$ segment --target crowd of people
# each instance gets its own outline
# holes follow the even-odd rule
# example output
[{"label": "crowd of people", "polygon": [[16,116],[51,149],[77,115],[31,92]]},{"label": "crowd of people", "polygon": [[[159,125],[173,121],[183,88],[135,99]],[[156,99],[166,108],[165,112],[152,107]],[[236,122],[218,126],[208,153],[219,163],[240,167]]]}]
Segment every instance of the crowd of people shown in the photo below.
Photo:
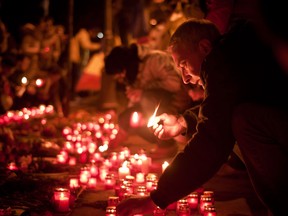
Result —
[{"label": "crowd of people", "polygon": [[59,115],[63,115],[63,110],[59,86],[65,76],[67,72],[66,64],[67,38],[64,31],[64,27],[60,25],[54,25],[52,17],[42,17],[37,24],[27,23],[20,27],[18,36],[10,34],[5,27],[5,23],[1,22],[3,27],[1,33],[2,38],[1,43],[1,88],[4,88],[1,92],[1,113],[11,109],[17,109],[26,106],[37,105],[37,103],[43,103],[48,102],[54,105]]},{"label": "crowd of people", "polygon": [[[288,105],[287,33],[285,29],[283,19],[270,19],[269,12],[282,9],[280,5],[266,1],[227,1],[207,0],[196,2],[204,4],[204,9],[194,17],[189,17],[181,7],[187,1],[176,1],[175,7],[160,25],[146,32],[147,41],[130,42],[126,32],[121,33],[123,44],[112,49],[105,57],[105,72],[122,85],[127,101],[126,107],[118,116],[120,130],[115,145],[120,145],[128,132],[135,132],[151,142],[157,142],[160,149],[174,146],[175,137],[182,135],[187,136],[187,145],[179,152],[173,148],[172,154],[165,154],[164,156],[176,155],[173,160],[160,177],[157,188],[147,196],[127,198],[117,206],[117,214],[125,216],[139,214],[152,213],[156,206],[164,209],[170,204],[188,195],[209,180],[229,158],[235,145],[239,146],[240,154],[259,199],[267,206],[267,211],[276,216],[287,215],[287,184],[288,157],[287,153]],[[26,71],[42,72],[48,76],[52,87],[54,81],[49,74],[57,74],[55,81],[62,73],[61,55],[65,49],[50,19],[40,21],[38,27],[28,24],[23,27],[23,42],[18,50],[24,58],[17,58],[17,69],[22,70],[26,63]],[[7,103],[1,106],[9,110],[9,99],[2,99],[2,94],[10,95],[7,80],[16,69],[11,70],[11,61],[3,55],[1,67],[1,99]],[[142,114],[142,121],[137,126],[131,125],[129,120],[135,111]],[[148,119],[153,113],[158,104],[159,108],[155,122],[152,127],[147,128]],[[2,42],[7,40],[7,34],[1,33],[1,52],[10,48]],[[99,50],[102,45],[89,43],[91,50]],[[76,79],[79,75],[79,61]],[[158,31],[157,38],[154,31]]]}]

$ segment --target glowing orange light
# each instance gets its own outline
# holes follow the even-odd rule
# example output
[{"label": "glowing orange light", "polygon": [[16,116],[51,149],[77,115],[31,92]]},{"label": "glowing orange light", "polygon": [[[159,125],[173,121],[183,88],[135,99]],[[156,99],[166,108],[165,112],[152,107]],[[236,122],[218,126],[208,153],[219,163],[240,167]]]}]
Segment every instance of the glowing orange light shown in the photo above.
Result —
[{"label": "glowing orange light", "polygon": [[147,126],[147,127],[151,127],[158,122],[155,121],[155,120],[158,109],[160,105],[160,103],[159,103],[155,110],[153,114],[149,119]]},{"label": "glowing orange light", "polygon": [[44,82],[43,79],[36,79],[36,86],[39,87],[43,86]]},{"label": "glowing orange light", "polygon": [[136,112],[133,112],[130,119],[130,123],[131,127],[138,127],[140,122],[140,117],[139,113],[135,111]]}]

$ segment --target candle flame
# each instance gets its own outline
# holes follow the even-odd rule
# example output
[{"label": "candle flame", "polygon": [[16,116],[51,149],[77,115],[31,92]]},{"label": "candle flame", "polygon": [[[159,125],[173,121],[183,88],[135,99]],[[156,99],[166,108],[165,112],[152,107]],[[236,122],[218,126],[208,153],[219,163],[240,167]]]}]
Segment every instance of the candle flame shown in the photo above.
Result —
[{"label": "candle flame", "polygon": [[156,124],[155,120],[158,109],[160,105],[160,103],[159,103],[155,110],[153,114],[149,119],[147,126],[148,128],[154,126],[152,125]]}]

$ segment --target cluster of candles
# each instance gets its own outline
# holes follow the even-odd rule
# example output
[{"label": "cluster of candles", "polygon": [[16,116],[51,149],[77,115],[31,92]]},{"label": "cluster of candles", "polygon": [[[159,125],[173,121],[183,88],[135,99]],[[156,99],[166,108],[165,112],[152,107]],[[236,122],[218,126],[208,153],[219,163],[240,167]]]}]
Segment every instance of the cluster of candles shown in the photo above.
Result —
[{"label": "cluster of candles", "polygon": [[104,152],[108,150],[111,140],[115,139],[118,132],[117,125],[112,122],[112,116],[109,114],[105,114],[94,121],[81,123],[82,122],[78,122],[70,126],[66,126],[62,131],[65,141],[62,149],[57,156],[58,163],[69,163],[70,165],[74,165],[78,162],[82,163],[86,163],[93,159],[98,160],[99,155]]},{"label": "cluster of candles", "polygon": [[[203,216],[216,216],[216,209],[214,203],[214,192],[212,191],[205,190],[201,188],[193,192],[184,198],[179,200],[176,202],[169,205],[166,209],[162,209],[158,207],[154,208],[153,215],[156,216],[163,216],[170,215],[169,212],[174,211],[176,212],[177,216],[188,216],[196,214],[198,212]],[[115,186],[115,196],[110,196],[108,199],[108,205],[106,208],[106,216],[116,216],[117,214],[116,206],[120,203],[119,202],[133,195],[141,196],[145,196],[149,194],[153,190],[157,188],[157,176],[152,173],[147,173],[146,177],[144,182],[139,184],[135,181],[135,177],[127,175],[125,179],[119,179]],[[144,216],[140,214],[137,214],[137,216]]]},{"label": "cluster of candles", "polygon": [[[135,183],[142,186],[137,189],[139,195],[141,192],[145,194],[145,190],[150,191],[155,188],[156,174],[149,173],[149,168],[151,164],[151,158],[147,157],[144,151],[140,150],[139,154],[130,155],[130,151],[127,147],[123,147],[121,151],[117,152],[111,152],[105,159],[100,152],[96,152],[91,159],[89,163],[87,163],[82,167],[78,175],[74,176],[69,179],[69,191],[73,194],[81,188],[88,189],[96,189],[97,186],[104,186],[105,189],[114,189],[117,196],[121,197],[120,200],[128,194],[128,189],[131,193]],[[54,199],[56,211],[64,211],[64,204],[60,205],[59,202],[69,202],[67,201],[63,201],[63,199]],[[66,205],[66,212],[70,207]],[[67,192],[66,195],[61,197],[69,197]],[[58,206],[62,206],[59,210]]]},{"label": "cluster of candles", "polygon": [[8,111],[4,114],[0,116],[0,124],[8,124],[13,122],[17,122],[30,119],[31,118],[40,118],[49,115],[54,114],[54,107],[51,105],[39,105],[38,107],[24,108],[20,110],[15,110]]},{"label": "cluster of candles", "polygon": [[[66,140],[63,148],[57,156],[58,163],[68,163],[71,165],[76,165],[76,159],[69,155],[76,153],[81,156],[85,154],[85,157],[79,157],[80,161],[86,165],[81,168],[79,175],[70,179],[69,185],[69,189],[62,188],[61,190],[55,188],[54,195],[54,203],[56,211],[61,212],[65,212],[69,211],[71,204],[71,195],[81,187],[83,188],[96,189],[97,184],[104,185],[104,189],[111,189],[115,191],[114,196],[110,196],[107,201],[108,205],[106,209],[106,216],[117,216],[116,207],[119,202],[133,195],[141,196],[145,196],[157,188],[158,180],[158,176],[154,173],[150,173],[151,158],[147,157],[143,150],[138,154],[131,155],[130,151],[127,147],[123,147],[121,151],[117,152],[112,152],[107,157],[103,158],[103,153],[108,149],[110,141],[115,138],[118,132],[116,125],[111,122],[111,116],[107,115],[99,118],[97,122],[81,123],[77,123],[71,127],[67,127],[62,130]],[[158,207],[154,209],[154,216],[165,216],[169,210],[176,211],[177,216],[189,216],[197,211],[204,216],[216,216],[216,212],[214,202],[214,195],[213,191],[198,190],[170,205],[164,210]],[[139,115],[134,114],[130,124],[135,127],[140,120]],[[162,173],[170,164],[165,161],[162,165]],[[139,213],[137,216],[141,216]]]}]

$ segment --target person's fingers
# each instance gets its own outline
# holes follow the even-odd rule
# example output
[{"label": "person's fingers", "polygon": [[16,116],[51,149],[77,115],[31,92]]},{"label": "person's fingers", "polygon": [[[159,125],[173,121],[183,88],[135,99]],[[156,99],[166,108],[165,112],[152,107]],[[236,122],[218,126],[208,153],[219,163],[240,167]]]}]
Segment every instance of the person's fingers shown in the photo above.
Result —
[{"label": "person's fingers", "polygon": [[164,132],[163,125],[159,125],[156,129],[155,128],[154,135],[158,137],[158,138],[162,138],[160,137],[159,136],[161,131],[162,131],[161,135],[163,135]]}]

